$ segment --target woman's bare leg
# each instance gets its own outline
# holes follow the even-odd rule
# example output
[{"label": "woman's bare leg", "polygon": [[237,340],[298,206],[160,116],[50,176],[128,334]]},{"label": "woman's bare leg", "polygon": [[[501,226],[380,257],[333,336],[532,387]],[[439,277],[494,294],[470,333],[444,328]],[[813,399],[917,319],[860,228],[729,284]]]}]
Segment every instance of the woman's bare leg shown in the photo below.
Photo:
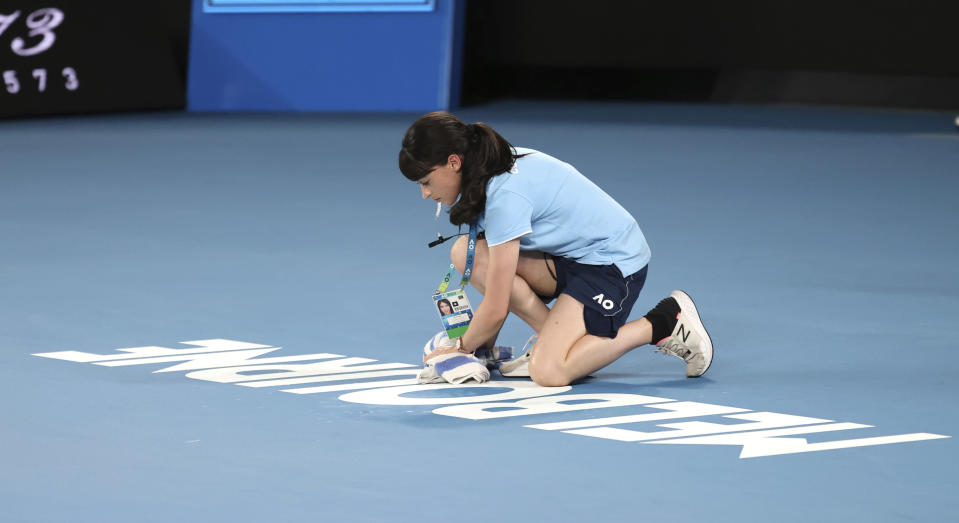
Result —
[{"label": "woman's bare leg", "polygon": [[[537,295],[552,295],[556,292],[555,267],[550,259],[545,261],[541,252],[521,252],[510,298],[510,310],[536,331],[538,338],[529,367],[531,378],[539,384],[551,386],[566,385],[608,365],[634,348],[650,343],[652,338],[652,326],[644,317],[620,327],[616,338],[607,338],[590,335],[586,332],[583,314],[583,304],[568,295],[561,294],[551,311]],[[485,240],[477,240],[471,283],[485,295],[485,280],[488,261],[488,248]],[[467,242],[462,236],[451,249],[451,260],[460,272],[464,271]]]},{"label": "woman's bare leg", "polygon": [[[537,332],[540,331],[549,313],[549,309],[536,294],[549,295],[555,293],[556,283],[549,270],[555,271],[551,260],[547,261],[543,259],[542,253],[532,253],[522,252],[517,267],[517,273],[514,277],[510,298],[509,309]],[[485,282],[489,251],[485,240],[477,240],[473,267],[470,282],[480,293],[485,294]],[[461,237],[451,249],[451,261],[461,273],[465,267],[467,241],[465,237]]]},{"label": "woman's bare leg", "polygon": [[537,383],[544,386],[564,386],[608,365],[632,349],[652,342],[652,327],[648,320],[642,318],[628,323],[619,329],[616,338],[604,338],[587,334],[583,314],[583,304],[566,294],[561,294],[548,316],[536,343],[529,366],[530,376]]}]

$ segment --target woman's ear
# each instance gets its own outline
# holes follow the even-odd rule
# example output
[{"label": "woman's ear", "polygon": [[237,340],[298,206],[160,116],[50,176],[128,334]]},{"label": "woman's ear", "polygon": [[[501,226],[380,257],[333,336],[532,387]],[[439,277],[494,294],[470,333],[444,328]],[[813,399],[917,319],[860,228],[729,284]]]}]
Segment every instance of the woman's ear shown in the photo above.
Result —
[{"label": "woman's ear", "polygon": [[459,172],[462,166],[462,159],[460,155],[456,154],[451,154],[448,158],[448,164],[455,172]]}]

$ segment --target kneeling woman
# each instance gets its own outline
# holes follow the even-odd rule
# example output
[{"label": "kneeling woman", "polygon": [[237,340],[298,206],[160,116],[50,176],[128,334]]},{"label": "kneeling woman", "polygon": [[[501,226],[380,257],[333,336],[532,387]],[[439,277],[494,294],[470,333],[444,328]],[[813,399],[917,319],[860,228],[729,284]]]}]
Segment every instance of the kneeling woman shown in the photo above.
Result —
[{"label": "kneeling woman", "polygon": [[[563,386],[608,365],[635,347],[656,342],[660,351],[685,360],[687,377],[700,377],[712,363],[712,345],[690,297],[682,291],[675,291],[639,320],[626,321],[646,279],[650,250],[636,220],[617,202],[570,165],[536,150],[516,148],[484,123],[465,124],[449,112],[436,112],[421,116],[406,132],[399,155],[399,168],[407,178],[420,184],[421,195],[451,207],[450,222],[455,225],[476,223],[485,236],[477,242],[471,282],[485,296],[465,333],[451,346],[437,351],[471,353],[482,346],[492,346],[509,312],[513,312],[534,329],[539,339],[526,354],[502,366],[503,375],[527,375],[542,386]],[[460,271],[464,270],[467,242],[462,236],[451,249],[452,261]]]}]

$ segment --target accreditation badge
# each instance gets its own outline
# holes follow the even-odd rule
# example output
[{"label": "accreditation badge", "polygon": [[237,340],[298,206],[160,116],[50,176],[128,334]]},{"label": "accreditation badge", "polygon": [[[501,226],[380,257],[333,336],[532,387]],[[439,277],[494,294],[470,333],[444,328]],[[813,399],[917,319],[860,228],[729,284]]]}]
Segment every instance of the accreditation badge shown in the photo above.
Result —
[{"label": "accreditation badge", "polygon": [[464,289],[460,289],[442,293],[438,293],[433,296],[434,305],[439,315],[445,331],[450,339],[458,338],[465,333],[473,316],[473,311]]}]

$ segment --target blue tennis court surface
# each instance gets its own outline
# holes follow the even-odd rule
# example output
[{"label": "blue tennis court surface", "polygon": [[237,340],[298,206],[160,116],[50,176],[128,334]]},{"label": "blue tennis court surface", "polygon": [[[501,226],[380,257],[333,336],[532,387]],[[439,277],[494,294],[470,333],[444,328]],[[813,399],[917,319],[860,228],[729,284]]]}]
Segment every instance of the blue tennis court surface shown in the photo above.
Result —
[{"label": "blue tennis court surface", "polygon": [[[482,387],[413,386],[423,344],[440,327],[429,297],[449,262],[446,248],[425,248],[437,234],[455,231],[395,168],[400,139],[416,115],[124,115],[0,122],[0,381],[0,507],[5,521],[785,521],[953,521],[959,519],[956,439],[959,428],[959,292],[956,195],[959,191],[959,138],[948,114],[834,109],[510,102],[462,110],[462,119],[487,121],[515,145],[536,148],[570,162],[618,200],[641,224],[654,252],[647,284],[632,314],[637,318],[676,287],[693,296],[717,348],[714,363],[703,379],[684,379],[682,362],[642,347],[572,388],[543,389],[526,380],[500,378]],[[502,332],[500,343],[521,346],[531,331],[512,318]]]}]

